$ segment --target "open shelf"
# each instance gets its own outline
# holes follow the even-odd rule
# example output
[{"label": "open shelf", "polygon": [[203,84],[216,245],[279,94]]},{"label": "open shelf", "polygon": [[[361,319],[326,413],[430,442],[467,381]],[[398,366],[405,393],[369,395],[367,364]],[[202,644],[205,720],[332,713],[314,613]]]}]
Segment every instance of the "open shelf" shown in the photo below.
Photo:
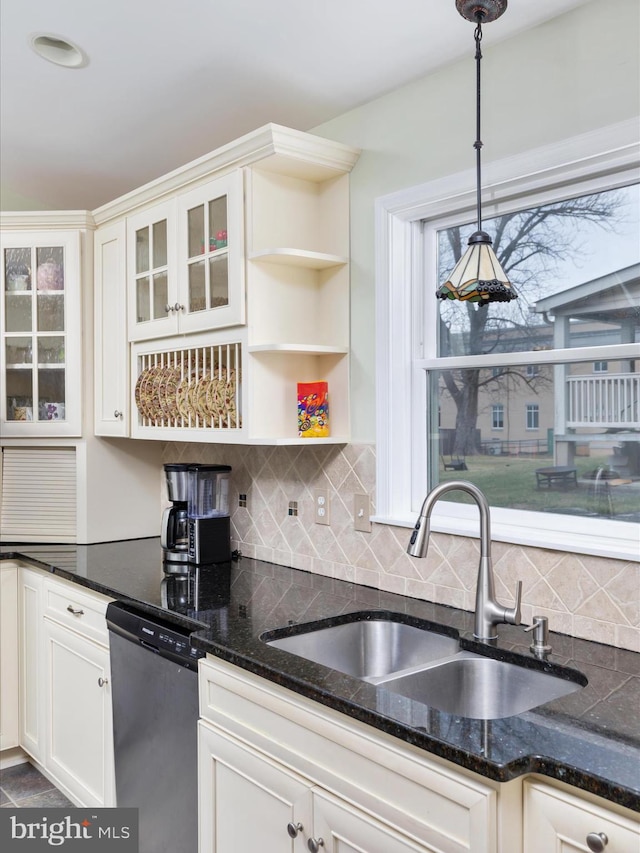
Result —
[{"label": "open shelf", "polygon": [[254,261],[300,267],[318,270],[323,270],[348,264],[348,257],[300,249],[288,248],[268,248],[249,254],[249,260]]}]

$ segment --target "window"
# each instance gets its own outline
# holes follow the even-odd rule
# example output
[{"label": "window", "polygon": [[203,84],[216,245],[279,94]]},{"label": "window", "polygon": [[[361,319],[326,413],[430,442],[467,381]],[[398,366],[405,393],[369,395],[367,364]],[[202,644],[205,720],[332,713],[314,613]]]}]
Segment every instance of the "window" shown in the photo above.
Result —
[{"label": "window", "polygon": [[[606,466],[612,451],[640,463],[637,354],[640,263],[635,235],[639,208],[637,130],[631,122],[492,165],[493,186],[485,188],[495,207],[485,207],[485,228],[492,234],[491,217],[516,226],[537,212],[552,220],[567,212],[585,214],[561,229],[551,227],[539,237],[560,242],[545,246],[557,256],[555,267],[546,266],[542,251],[537,266],[522,256],[514,280],[519,300],[470,311],[463,303],[437,302],[432,294],[453,266],[457,245],[463,245],[474,224],[475,176],[471,171],[378,199],[376,214],[378,253],[377,302],[377,521],[407,526],[413,524],[427,490],[450,475],[440,469],[438,452],[444,428],[455,434],[459,446],[467,447],[465,477],[485,491],[492,506],[493,538],[539,546],[543,532],[545,545],[573,551],[637,559],[638,493],[627,499],[620,489],[613,514],[604,513],[588,500],[596,472]],[[455,509],[443,500],[435,506],[433,529],[477,535],[477,510],[457,501]],[[536,490],[535,468],[569,464],[578,469],[578,488],[565,496],[560,489]],[[597,254],[581,267],[564,249],[584,232],[585,219],[590,221],[586,241]],[[503,406],[500,446],[485,435],[497,426],[497,406]],[[600,228],[602,215],[625,216],[609,228]],[[592,364],[606,362],[608,376],[595,378]],[[599,232],[615,242],[602,252]],[[513,481],[503,489],[507,472]]]},{"label": "window", "polygon": [[492,407],[492,429],[497,430],[502,430],[504,427],[504,406],[501,404],[494,404]]},{"label": "window", "polygon": [[539,430],[539,404],[526,404],[526,430]]},{"label": "window", "polygon": [[605,361],[597,361],[593,363],[593,370],[595,373],[602,372],[607,372],[608,368],[608,363]]}]

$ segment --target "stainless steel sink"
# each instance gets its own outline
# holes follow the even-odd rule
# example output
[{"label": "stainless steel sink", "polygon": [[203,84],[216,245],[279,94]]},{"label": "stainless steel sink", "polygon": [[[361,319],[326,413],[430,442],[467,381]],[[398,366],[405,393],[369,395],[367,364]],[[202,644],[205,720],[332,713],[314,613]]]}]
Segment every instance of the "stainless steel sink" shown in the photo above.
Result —
[{"label": "stainless steel sink", "polygon": [[476,719],[497,719],[519,714],[576,691],[586,684],[586,679],[580,684],[544,672],[468,652],[460,652],[450,660],[428,668],[384,681],[383,686],[393,692],[424,703],[447,713]]},{"label": "stainless steel sink", "polygon": [[369,618],[297,634],[279,639],[267,640],[267,644],[339,671],[361,679],[373,679],[433,662],[450,656],[459,650],[458,640],[453,637],[387,619]]},{"label": "stainless steel sink", "polygon": [[579,673],[568,669],[570,681],[536,668],[531,668],[460,649],[458,638],[384,617],[373,615],[327,627],[314,626],[293,635],[270,638],[282,632],[270,632],[262,638],[268,645],[366,681],[453,715],[488,720],[517,715],[581,689],[588,681]]}]

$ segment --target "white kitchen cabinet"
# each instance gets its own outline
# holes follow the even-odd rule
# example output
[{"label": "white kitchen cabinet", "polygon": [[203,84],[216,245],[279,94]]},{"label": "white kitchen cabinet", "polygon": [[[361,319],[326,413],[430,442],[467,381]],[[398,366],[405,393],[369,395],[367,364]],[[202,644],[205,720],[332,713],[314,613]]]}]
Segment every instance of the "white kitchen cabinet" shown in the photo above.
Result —
[{"label": "white kitchen cabinet", "polygon": [[199,775],[200,853],[222,853],[235,850],[258,850],[264,853],[281,853],[294,850],[294,840],[288,835],[287,825],[295,826],[300,822],[309,828],[311,824],[309,793],[312,785],[308,781],[220,732],[207,723],[200,722],[198,728]]},{"label": "white kitchen cabinet", "polygon": [[[329,140],[269,124],[95,211],[98,247],[103,227],[126,222],[128,332],[131,364],[129,386],[130,436],[144,439],[271,444],[343,443],[349,440],[349,174],[360,152]],[[330,435],[318,439],[298,436],[298,382],[328,382]],[[112,434],[108,422],[121,407],[103,392],[96,424],[100,434]],[[104,361],[97,383],[112,391]],[[102,324],[103,341],[109,328]]]},{"label": "white kitchen cabinet", "polygon": [[0,750],[16,747],[19,742],[19,674],[18,627],[18,566],[10,561],[0,565]]},{"label": "white kitchen cabinet", "polygon": [[44,764],[48,772],[73,796],[75,801],[86,806],[114,806],[113,779],[114,774],[109,659],[108,649],[45,617],[44,623],[45,663],[45,701],[48,719],[47,749]]},{"label": "white kitchen cabinet", "polygon": [[80,232],[52,228],[38,231],[10,230],[4,224],[10,220],[4,217],[1,235],[2,259],[0,266],[0,332],[2,351],[2,367],[0,402],[0,421],[3,437],[40,437],[79,436],[82,430],[81,357],[81,261]]},{"label": "white kitchen cabinet", "polygon": [[30,439],[1,441],[0,449],[2,466],[0,520],[3,535],[7,541],[87,544],[122,540],[158,535],[158,500],[162,469],[161,447],[155,443],[127,442],[88,436],[86,440],[62,440],[46,443]]},{"label": "white kitchen cabinet", "polygon": [[584,853],[589,850],[601,853],[634,853],[640,849],[640,822],[614,809],[598,804],[587,798],[573,795],[565,790],[540,781],[526,780],[524,784],[524,853],[538,853],[542,851],[560,851],[564,853]]},{"label": "white kitchen cabinet", "polygon": [[21,565],[19,569],[18,600],[18,627],[20,639],[20,746],[41,765],[48,776],[79,806],[115,806],[115,793],[108,637],[105,614],[109,599],[72,583]]},{"label": "white kitchen cabinet", "polygon": [[313,440],[298,436],[297,411],[297,382],[328,382],[330,436],[320,441],[347,442],[350,434],[349,407],[349,174],[332,167],[322,167],[318,161],[303,168],[293,160],[287,166],[281,159],[269,158],[247,169],[247,198],[248,246],[247,263],[248,341],[247,352],[249,437],[273,443],[302,443]]},{"label": "white kitchen cabinet", "polygon": [[133,341],[176,334],[178,315],[175,308],[178,298],[176,198],[146,209],[126,218],[127,249],[126,274],[129,338]]},{"label": "white kitchen cabinet", "polygon": [[243,257],[242,174],[236,170],[127,218],[127,270],[129,322],[129,340],[138,341],[243,324],[245,313]]},{"label": "white kitchen cabinet", "polygon": [[[519,852],[521,832],[518,816],[506,814],[498,830],[498,789],[439,763],[418,750],[227,663],[209,658],[200,662],[200,703],[199,748],[201,853],[224,853],[231,849],[307,851],[310,839],[323,840],[320,852],[425,853],[462,853]],[[510,808],[517,801],[518,785],[509,783],[501,789]],[[298,830],[293,840],[287,832],[287,824]],[[511,839],[499,848],[498,837]]]},{"label": "white kitchen cabinet", "polygon": [[324,853],[347,853],[365,850],[370,853],[426,853],[436,849],[418,844],[346,801],[313,784],[310,780],[293,773],[267,756],[259,753],[204,722],[199,722],[200,809],[201,830],[200,853],[223,853],[228,850],[259,850],[265,853],[276,853],[312,850],[315,844]]},{"label": "white kitchen cabinet", "polygon": [[43,612],[42,599],[43,573],[20,566],[18,584],[19,673],[19,743],[24,750],[40,763],[44,763],[45,747],[46,718],[43,685],[44,676],[43,631]]},{"label": "white kitchen cabinet", "polygon": [[126,225],[123,220],[100,227],[94,235],[94,352],[95,356],[94,421],[95,434],[102,436],[127,437],[129,433],[129,352],[127,330],[126,252]]}]

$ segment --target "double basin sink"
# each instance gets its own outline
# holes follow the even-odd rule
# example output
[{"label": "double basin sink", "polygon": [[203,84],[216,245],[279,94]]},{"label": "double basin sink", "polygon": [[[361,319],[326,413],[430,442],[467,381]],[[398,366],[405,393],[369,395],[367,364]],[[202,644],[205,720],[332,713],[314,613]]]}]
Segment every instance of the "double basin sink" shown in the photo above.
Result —
[{"label": "double basin sink", "polygon": [[373,612],[354,615],[341,624],[296,626],[294,635],[289,628],[268,632],[261,637],[269,645],[423,703],[450,714],[479,719],[497,719],[519,714],[579,690],[587,683],[587,679],[575,670],[555,668],[563,677],[542,670],[545,664],[524,658],[522,665],[462,649],[456,631],[439,626],[405,623],[400,617],[382,616]]}]

